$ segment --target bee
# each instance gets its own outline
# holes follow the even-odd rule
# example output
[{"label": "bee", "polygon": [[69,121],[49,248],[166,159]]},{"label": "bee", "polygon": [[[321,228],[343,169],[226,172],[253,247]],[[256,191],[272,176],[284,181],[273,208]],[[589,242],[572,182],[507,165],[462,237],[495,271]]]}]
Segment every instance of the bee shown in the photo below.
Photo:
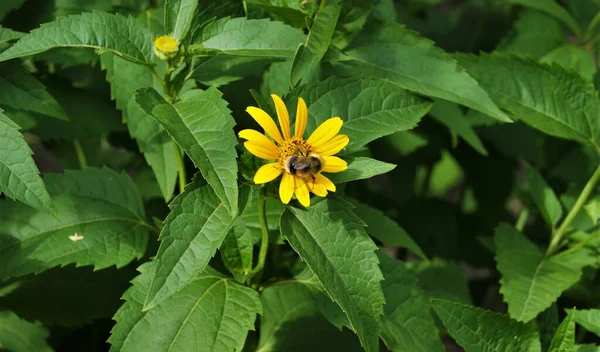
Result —
[{"label": "bee", "polygon": [[285,165],[285,169],[288,173],[298,177],[301,179],[306,180],[312,179],[314,182],[315,175],[319,173],[323,168],[323,163],[321,157],[317,154],[314,153],[307,156],[299,155],[295,155],[289,156],[286,160]]}]

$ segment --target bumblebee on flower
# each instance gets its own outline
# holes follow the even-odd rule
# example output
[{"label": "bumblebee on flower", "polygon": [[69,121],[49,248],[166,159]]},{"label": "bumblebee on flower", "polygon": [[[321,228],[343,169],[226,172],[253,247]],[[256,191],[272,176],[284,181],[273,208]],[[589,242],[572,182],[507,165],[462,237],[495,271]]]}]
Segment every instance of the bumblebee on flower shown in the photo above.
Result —
[{"label": "bumblebee on flower", "polygon": [[250,128],[239,132],[240,137],[247,140],[244,145],[249,152],[258,157],[271,162],[261,167],[254,176],[254,183],[263,184],[277,179],[282,174],[279,190],[280,199],[284,204],[288,204],[294,194],[300,203],[307,208],[310,204],[310,192],[318,196],[325,197],[329,191],[335,192],[336,187],[323,173],[338,173],[347,169],[347,163],[334,155],[348,145],[349,139],[347,135],[338,134],[343,124],[343,120],[338,117],[333,117],[325,121],[312,132],[308,139],[304,140],[304,136],[308,115],[307,106],[303,99],[299,96],[297,109],[293,136],[291,132],[289,114],[285,104],[279,96],[272,94],[281,131],[273,120],[266,112],[259,108],[251,106],[245,109],[264,130],[266,135]]}]

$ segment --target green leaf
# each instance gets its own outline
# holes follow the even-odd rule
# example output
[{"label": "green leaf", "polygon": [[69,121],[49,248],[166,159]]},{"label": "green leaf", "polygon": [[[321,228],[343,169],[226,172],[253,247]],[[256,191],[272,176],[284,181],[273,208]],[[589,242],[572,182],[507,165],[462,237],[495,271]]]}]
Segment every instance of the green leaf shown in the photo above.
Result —
[{"label": "green leaf", "polygon": [[[220,86],[252,76],[259,72],[263,71],[270,61],[264,58],[258,57],[219,56],[203,57],[195,58],[196,62],[193,73],[193,78],[202,83],[209,86]],[[289,86],[289,81],[285,83]]]},{"label": "green leaf", "polygon": [[245,282],[252,268],[253,248],[253,240],[252,233],[241,218],[238,218],[233,227],[225,237],[219,251],[223,262],[227,268],[233,275],[236,280],[241,283]]},{"label": "green leaf", "polygon": [[53,352],[52,348],[47,344],[46,340],[49,334],[46,328],[39,323],[32,323],[22,319],[12,312],[8,311],[0,311],[0,348],[15,352]]},{"label": "green leaf", "polygon": [[384,276],[382,287],[386,302],[383,316],[380,321],[380,335],[388,348],[392,351],[436,352],[445,350],[441,342],[437,337],[438,331],[430,311],[431,306],[423,291],[418,285],[417,278],[408,270],[403,262],[391,258],[380,250],[378,254],[381,270]]},{"label": "green leaf", "polygon": [[324,56],[331,43],[332,38],[341,9],[339,5],[328,5],[320,9],[317,13],[314,19],[305,43],[299,47],[294,58],[290,74],[290,81],[292,86],[296,86],[305,74],[318,65],[321,60]]},{"label": "green leaf", "polygon": [[198,0],[166,0],[164,7],[164,21],[165,33],[172,35],[176,40],[180,41],[187,35],[193,20],[198,3]]},{"label": "green leaf", "polygon": [[419,246],[408,234],[408,233],[393,220],[388,217],[381,211],[364,203],[353,202],[355,205],[354,213],[367,224],[366,232],[384,244],[390,246],[406,248],[424,260],[428,259]]},{"label": "green leaf", "polygon": [[452,134],[460,137],[478,152],[483,155],[487,155],[488,154],[486,149],[477,135],[471,126],[465,115],[461,110],[460,106],[446,101],[437,99],[429,113],[433,118],[448,128]]},{"label": "green leaf", "polygon": [[0,26],[0,44],[4,44],[4,43],[20,39],[21,38],[26,35],[26,33],[14,31],[14,30]]},{"label": "green leaf", "polygon": [[189,184],[183,193],[175,198],[169,206],[172,212],[167,216],[160,237],[161,242],[156,259],[156,265],[144,304],[144,310],[148,310],[157,306],[181,290],[204,271],[209,261],[214,255],[233,225],[235,219],[209,186],[203,183],[200,179],[196,178],[193,183]]},{"label": "green leaf", "polygon": [[143,264],[138,270],[142,273],[133,282],[133,286],[125,293],[124,298],[126,302],[117,312],[114,318],[117,322],[111,333],[109,340],[112,346],[111,351],[208,351],[223,352],[236,350],[241,352],[248,330],[253,330],[256,314],[262,314],[262,306],[256,290],[241,285],[229,278],[225,277],[208,267],[204,272],[196,276],[176,294],[148,311],[142,311],[144,298],[152,280],[154,262]]},{"label": "green leaf", "polygon": [[205,91],[199,90],[192,90],[181,95],[179,102],[174,105],[168,103],[153,89],[142,89],[137,92],[136,100],[142,109],[156,119],[167,131],[192,160],[210,185],[229,211],[233,214],[237,214],[237,203],[238,199],[236,150],[237,140],[233,132],[233,127],[235,123],[227,106],[227,102],[222,98],[222,93],[217,89],[212,87]]},{"label": "green leaf", "polygon": [[364,348],[369,352],[378,351],[378,320],[383,311],[384,298],[379,281],[383,279],[375,252],[376,246],[363,230],[364,223],[351,212],[351,204],[333,197],[329,197],[307,209],[288,207],[281,217],[281,232],[317,277],[329,295],[345,312],[352,328],[357,334]]},{"label": "green leaf", "polygon": [[435,311],[450,334],[462,348],[470,352],[497,352],[510,351],[537,352],[541,351],[539,335],[533,323],[526,324],[515,321],[506,316],[471,306],[449,301],[434,299],[432,303]]},{"label": "green leaf", "polygon": [[600,336],[600,309],[588,309],[586,310],[575,310],[574,316],[574,320],[583,327],[587,330],[599,336]]},{"label": "green leaf", "polygon": [[519,321],[527,322],[535,318],[538,314],[546,309],[567,289],[579,280],[581,276],[581,271],[583,267],[592,263],[592,259],[581,251],[562,255],[557,255],[547,258],[544,253],[517,230],[506,224],[501,224],[496,230],[495,238],[497,267],[502,275],[500,291],[508,305],[509,316]]},{"label": "green leaf", "polygon": [[3,0],[0,4],[0,20],[2,20],[7,14],[13,10],[17,9],[22,6],[25,2],[25,0]]},{"label": "green leaf", "polygon": [[7,197],[18,200],[48,214],[56,215],[57,211],[55,206],[39,174],[39,171],[32,157],[33,152],[24,140],[19,127],[7,117],[3,114],[3,110],[0,108],[0,130],[2,133],[0,136],[0,192],[4,193]]},{"label": "green leaf", "polygon": [[525,58],[502,54],[483,54],[479,57],[468,55],[456,55],[462,66],[486,88],[496,103],[524,122],[541,131],[553,136],[570,139],[586,143],[598,144],[600,135],[600,124],[594,116],[600,115],[600,104],[594,88],[592,84],[584,81],[578,76],[571,74],[556,66],[551,67]]},{"label": "green leaf", "polygon": [[298,46],[305,40],[306,36],[299,30],[276,21],[271,21],[267,19],[251,20],[244,18],[223,18],[207,25],[203,30],[201,35],[189,49],[190,55],[205,56],[226,55],[277,58],[292,58]]},{"label": "green leaf", "polygon": [[470,76],[448,55],[428,40],[407,29],[403,25],[388,22],[382,25],[372,26],[364,30],[349,46],[344,52],[345,59],[332,63],[339,73],[347,75],[365,74],[371,76],[392,80],[403,88],[428,96],[440,98],[466,106],[482,112],[501,121],[509,122],[510,120],[493,102],[488,95],[479,85],[477,81]]},{"label": "green leaf", "polygon": [[472,303],[469,291],[469,283],[465,273],[457,264],[449,262],[445,262],[439,259],[425,262],[420,262],[411,268],[417,277],[419,282],[419,286],[423,289],[428,297],[454,301],[468,304]]},{"label": "green leaf", "polygon": [[348,169],[340,173],[330,174],[325,174],[333,183],[343,183],[363,179],[367,179],[380,174],[386,173],[394,169],[396,165],[383,162],[373,159],[365,157],[343,157],[348,163]]},{"label": "green leaf", "polygon": [[35,78],[19,63],[13,62],[0,64],[0,104],[6,105],[19,110],[32,111],[60,119],[64,120],[68,119],[64,110],[52,96],[47,92],[45,87]]},{"label": "green leaf", "polygon": [[558,329],[549,349],[549,352],[571,352],[575,347],[575,321],[573,317],[573,314],[575,310],[571,310],[558,328]]},{"label": "green leaf", "polygon": [[247,0],[246,3],[252,5],[257,6],[272,14],[275,18],[291,25],[294,27],[302,29],[306,26],[306,17],[310,16],[310,12],[304,7],[309,7],[307,3],[301,3],[296,0]]},{"label": "green leaf", "polygon": [[130,61],[142,64],[151,65],[153,36],[149,31],[139,25],[133,17],[126,18],[117,14],[97,12],[58,18],[53,22],[42,24],[40,28],[34,30],[20,40],[12,47],[0,54],[0,61],[5,61],[11,59],[28,56],[59,47],[89,47],[107,50]]},{"label": "green leaf", "polygon": [[556,48],[545,55],[540,60],[540,62],[548,64],[554,63],[569,71],[576,73],[586,81],[592,82],[597,70],[593,57],[584,48],[571,44],[567,44]]},{"label": "green leaf", "polygon": [[414,128],[431,107],[430,102],[413,94],[401,89],[395,84],[383,79],[367,78],[338,78],[334,76],[318,83],[297,88],[285,96],[291,111],[295,111],[298,97],[302,97],[308,105],[308,112],[307,131],[312,131],[328,118],[338,116],[345,121],[340,133],[346,134],[350,137],[349,150],[356,149],[378,138],[397,132]]},{"label": "green leaf", "polygon": [[74,263],[79,266],[93,265],[96,270],[114,265],[120,267],[143,255],[147,246],[148,232],[141,196],[132,180],[126,175],[107,169],[88,168],[82,171],[67,171],[63,174],[48,174],[45,178],[48,191],[53,198],[60,218],[56,218],[20,204],[5,200],[0,202],[0,221],[3,225],[0,231],[0,278],[4,279],[43,271],[56,266]]},{"label": "green leaf", "polygon": [[140,88],[161,86],[153,77],[151,70],[147,67],[132,63],[114,55],[108,53],[101,55],[101,62],[107,73],[107,79],[111,85],[111,94],[119,109],[123,111],[123,116],[131,136],[135,138],[148,164],[152,169],[160,187],[163,196],[166,201],[170,200],[173,194],[178,173],[177,156],[179,152],[173,143],[172,139],[159,123],[139,107],[135,100],[135,92]]},{"label": "green leaf", "polygon": [[507,0],[507,3],[515,4],[534,9],[547,14],[559,20],[565,24],[578,36],[582,33],[581,32],[576,20],[562,7],[554,0]]},{"label": "green leaf", "polygon": [[542,216],[551,229],[554,228],[562,216],[563,212],[562,206],[553,190],[548,185],[538,171],[530,165],[526,163],[526,170],[529,189],[530,193]]},{"label": "green leaf", "polygon": [[592,344],[584,344],[582,345],[576,345],[572,352],[599,352],[600,350],[600,346]]}]

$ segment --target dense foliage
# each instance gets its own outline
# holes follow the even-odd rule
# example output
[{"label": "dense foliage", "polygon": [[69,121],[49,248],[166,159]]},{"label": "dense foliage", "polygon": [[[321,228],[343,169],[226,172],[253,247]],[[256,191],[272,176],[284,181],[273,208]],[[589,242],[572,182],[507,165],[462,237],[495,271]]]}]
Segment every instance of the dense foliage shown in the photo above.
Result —
[{"label": "dense foliage", "polygon": [[417,351],[600,351],[600,191],[600,111],[598,57],[600,50],[600,0],[0,0],[0,349],[12,351]]}]

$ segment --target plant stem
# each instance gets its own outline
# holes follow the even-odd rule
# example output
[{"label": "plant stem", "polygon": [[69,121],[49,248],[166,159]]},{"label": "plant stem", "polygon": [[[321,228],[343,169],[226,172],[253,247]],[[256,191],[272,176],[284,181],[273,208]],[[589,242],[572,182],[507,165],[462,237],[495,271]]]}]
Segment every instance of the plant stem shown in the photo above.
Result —
[{"label": "plant stem", "polygon": [[265,262],[269,243],[269,234],[266,213],[266,198],[264,194],[265,193],[261,193],[259,201],[259,209],[258,213],[261,230],[261,241],[258,258],[258,261],[256,265],[251,271],[249,277],[250,278],[261,272],[264,267]]},{"label": "plant stem", "polygon": [[566,250],[556,255],[559,256],[569,254],[575,252],[588,244],[593,241],[600,238],[600,231],[597,232],[593,234],[591,234],[586,238],[585,239]]},{"label": "plant stem", "polygon": [[552,234],[550,244],[547,251],[547,255],[551,255],[555,252],[561,241],[562,237],[566,232],[568,230],[569,226],[584,205],[594,189],[597,183],[600,179],[600,167],[599,165],[593,174],[586,184],[578,198],[576,202],[563,221],[557,231]]},{"label": "plant stem", "polygon": [[529,211],[528,208],[523,208],[519,216],[515,225],[515,228],[520,231],[522,231],[527,221],[529,215]]},{"label": "plant stem", "polygon": [[173,145],[174,147],[178,165],[179,185],[179,189],[180,193],[183,193],[184,191],[187,179],[184,161],[183,157],[182,152],[174,139],[173,141]]},{"label": "plant stem", "polygon": [[73,142],[78,161],[81,169],[84,169],[88,167],[84,151],[78,139],[74,139]]}]

